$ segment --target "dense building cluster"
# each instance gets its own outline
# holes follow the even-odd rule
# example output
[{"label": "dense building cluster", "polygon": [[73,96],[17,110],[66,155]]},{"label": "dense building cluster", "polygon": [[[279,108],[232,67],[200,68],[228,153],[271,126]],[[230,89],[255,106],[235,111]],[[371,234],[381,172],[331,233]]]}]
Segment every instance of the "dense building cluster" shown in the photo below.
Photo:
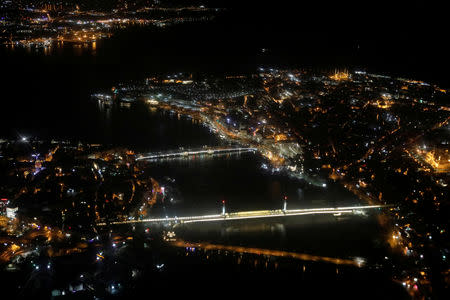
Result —
[{"label": "dense building cluster", "polygon": [[46,48],[56,44],[60,45],[64,43],[91,44],[103,38],[111,36],[115,31],[132,26],[154,26],[161,27],[188,22],[205,22],[213,19],[219,10],[197,6],[178,7],[180,6],[162,7],[152,2],[144,1],[136,3],[130,3],[118,1],[115,6],[105,5],[92,6],[92,4],[80,5],[74,3],[62,1],[57,2],[37,1],[3,1],[0,7],[0,43],[13,47],[20,46]]},{"label": "dense building cluster", "polygon": [[351,192],[370,203],[391,204],[395,206],[386,215],[391,222],[389,242],[403,257],[405,267],[394,269],[395,277],[404,284],[412,294],[419,293],[430,294],[430,279],[442,286],[448,285],[448,226],[448,151],[450,110],[447,91],[434,85],[419,81],[367,73],[363,71],[322,73],[300,70],[281,70],[273,68],[260,68],[259,74],[192,80],[192,76],[179,74],[180,78],[169,76],[162,78],[150,78],[140,85],[121,85],[112,95],[106,96],[113,103],[125,99],[146,102],[150,106],[189,116],[204,123],[226,141],[256,148],[270,162],[263,167],[276,172],[285,172],[291,176],[325,187],[327,180],[340,182]]}]

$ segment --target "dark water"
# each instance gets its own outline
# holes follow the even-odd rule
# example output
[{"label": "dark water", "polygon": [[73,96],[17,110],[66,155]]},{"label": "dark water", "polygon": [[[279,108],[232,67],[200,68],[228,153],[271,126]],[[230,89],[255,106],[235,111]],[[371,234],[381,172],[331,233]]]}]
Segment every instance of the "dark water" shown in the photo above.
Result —
[{"label": "dark water", "polygon": [[122,107],[118,105],[106,107],[94,100],[88,106],[91,112],[86,114],[84,118],[90,128],[86,128],[86,132],[89,140],[97,140],[104,143],[123,146],[141,152],[176,150],[180,147],[191,148],[199,148],[205,145],[212,146],[220,144],[219,139],[212,135],[206,127],[196,121],[185,117],[181,117],[173,113],[162,111],[150,111],[148,107],[142,103],[134,103],[129,107]]},{"label": "dark water", "polygon": [[[199,215],[220,213],[222,208],[222,200],[226,200],[226,212],[253,210],[282,209],[284,196],[288,196],[288,209],[320,207],[333,207],[357,205],[364,205],[353,195],[336,183],[329,182],[326,188],[314,186],[302,180],[290,178],[284,174],[274,174],[261,168],[264,159],[256,154],[245,153],[212,157],[207,155],[190,158],[153,161],[145,163],[147,169],[165,188],[166,194],[164,211],[158,210],[156,214],[164,213],[171,216]],[[188,241],[205,241],[220,244],[274,249],[334,257],[353,257],[358,256],[378,260],[386,254],[385,233],[377,222],[377,210],[365,216],[307,216],[258,220],[234,221],[226,223],[210,223],[188,224],[178,227],[176,231],[179,237]],[[170,202],[172,196],[174,201]]]},{"label": "dark water", "polygon": [[373,216],[369,217],[352,216],[337,218],[331,215],[323,215],[319,216],[307,216],[260,221],[256,220],[241,222],[198,224],[188,224],[176,229],[179,237],[189,241],[206,241],[217,244],[274,249],[299,253],[305,253],[322,256],[348,258],[361,257],[371,262],[384,257],[387,252],[381,234],[381,229]]},{"label": "dark water", "polygon": [[[240,154],[233,154],[216,157],[207,155],[193,157],[189,159],[177,159],[157,161],[151,161],[145,164],[149,174],[162,179],[166,176],[170,178],[165,185],[166,191],[174,194],[174,203],[171,213],[179,216],[186,215],[217,214],[221,212],[222,206],[222,200],[226,200],[226,210],[230,212],[248,210],[282,209],[284,196],[288,198],[288,209],[319,207],[331,207],[355,205],[361,204],[357,198],[337,184],[329,183],[326,188],[314,186],[305,181],[291,178],[285,174],[275,173],[263,169],[261,165],[268,162],[257,154],[244,153]],[[167,195],[166,201],[172,197]]]}]

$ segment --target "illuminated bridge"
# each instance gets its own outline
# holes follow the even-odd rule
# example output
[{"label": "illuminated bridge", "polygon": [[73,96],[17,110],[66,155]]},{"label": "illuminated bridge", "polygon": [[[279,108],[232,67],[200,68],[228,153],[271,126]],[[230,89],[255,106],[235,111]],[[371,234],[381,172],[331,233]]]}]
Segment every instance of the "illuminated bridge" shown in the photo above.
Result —
[{"label": "illuminated bridge", "polygon": [[138,156],[135,160],[149,160],[154,159],[169,158],[187,156],[199,155],[210,154],[210,155],[214,154],[218,154],[248,152],[254,152],[258,150],[255,148],[235,147],[233,148],[209,148],[197,150],[186,150],[175,152],[153,153]]},{"label": "illuminated bridge", "polygon": [[[362,214],[364,210],[375,209],[380,209],[388,206],[386,205],[372,205],[368,206],[355,206],[331,208],[320,208],[298,209],[286,210],[288,209],[272,210],[246,211],[241,212],[225,213],[224,208],[222,214],[208,215],[177,217],[155,218],[150,218],[138,220],[115,221],[108,224],[122,224],[145,223],[177,224],[206,222],[223,221],[254,219],[260,219],[278,217],[301,216],[305,215],[328,214],[338,215],[349,214]],[[98,226],[104,226],[109,223],[97,223]]]}]

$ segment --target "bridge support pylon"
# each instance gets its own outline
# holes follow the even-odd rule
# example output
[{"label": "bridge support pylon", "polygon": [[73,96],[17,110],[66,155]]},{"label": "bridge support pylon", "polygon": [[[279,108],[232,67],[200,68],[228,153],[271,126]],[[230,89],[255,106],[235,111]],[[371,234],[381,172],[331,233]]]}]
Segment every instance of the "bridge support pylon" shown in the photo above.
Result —
[{"label": "bridge support pylon", "polygon": [[222,216],[225,216],[226,212],[225,205],[225,200],[222,200]]}]

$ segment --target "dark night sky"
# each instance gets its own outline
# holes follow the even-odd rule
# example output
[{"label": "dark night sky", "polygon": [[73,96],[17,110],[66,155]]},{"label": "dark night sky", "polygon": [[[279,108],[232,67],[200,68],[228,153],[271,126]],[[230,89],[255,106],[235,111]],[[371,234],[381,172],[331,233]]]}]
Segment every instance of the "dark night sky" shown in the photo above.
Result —
[{"label": "dark night sky", "polygon": [[317,61],[322,60],[324,64],[334,62],[345,65],[349,62],[379,70],[383,70],[418,76],[424,79],[435,80],[450,86],[446,73],[450,65],[448,57],[449,49],[443,8],[432,1],[310,1],[306,2],[281,0],[275,1],[248,1],[243,6],[242,1],[223,1],[225,7],[232,7],[233,17],[227,32],[242,40],[247,39],[249,44],[266,45],[270,48],[275,49],[284,57],[293,62],[302,57],[314,54]]}]

